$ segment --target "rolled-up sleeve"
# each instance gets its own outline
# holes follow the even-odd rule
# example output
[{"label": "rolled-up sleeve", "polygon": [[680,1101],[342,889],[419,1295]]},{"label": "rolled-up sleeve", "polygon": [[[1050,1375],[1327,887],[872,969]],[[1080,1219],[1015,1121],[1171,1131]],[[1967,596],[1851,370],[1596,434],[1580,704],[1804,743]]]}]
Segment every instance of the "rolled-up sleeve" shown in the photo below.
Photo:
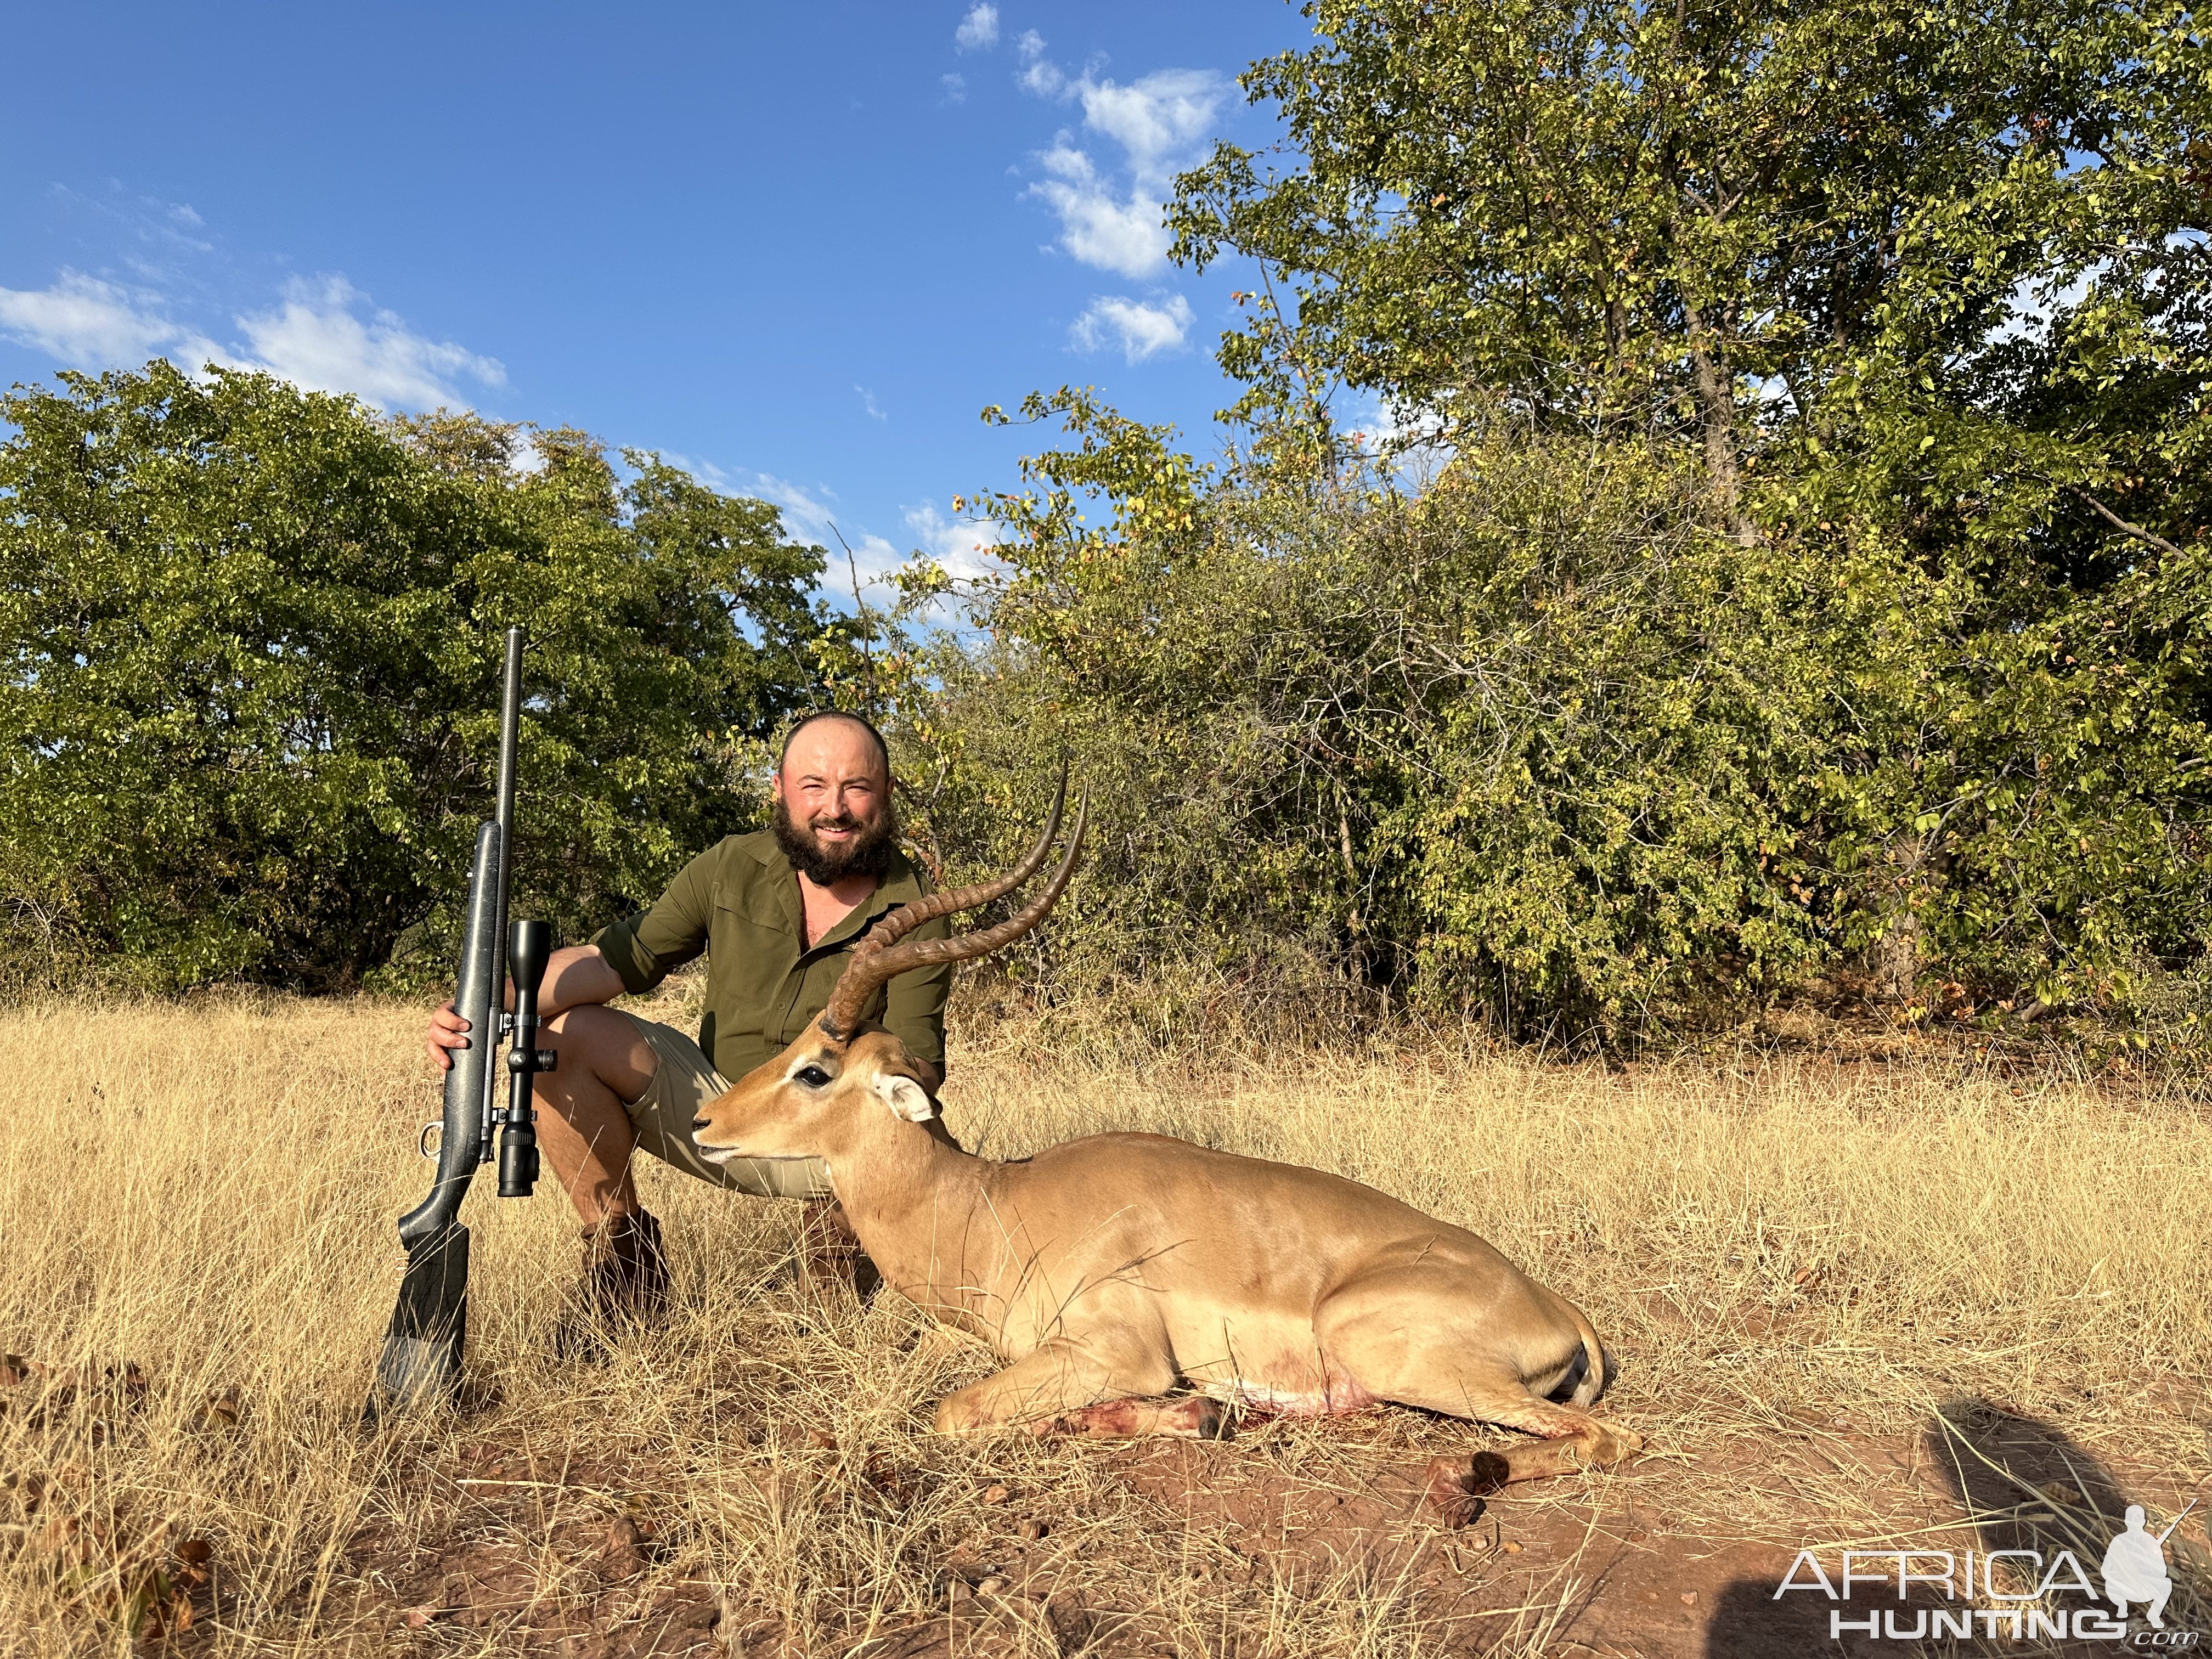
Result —
[{"label": "rolled-up sleeve", "polygon": [[[944,1015],[955,964],[936,963],[916,968],[895,977],[886,988],[883,1024],[914,1056],[944,1070],[945,1059]],[[939,939],[950,936],[951,921],[939,917],[908,936],[917,939]]]},{"label": "rolled-up sleeve", "polygon": [[707,947],[713,914],[714,880],[720,848],[711,848],[690,862],[652,906],[599,931],[591,940],[617,972],[628,993],[635,995],[653,989],[674,969],[696,958]]}]

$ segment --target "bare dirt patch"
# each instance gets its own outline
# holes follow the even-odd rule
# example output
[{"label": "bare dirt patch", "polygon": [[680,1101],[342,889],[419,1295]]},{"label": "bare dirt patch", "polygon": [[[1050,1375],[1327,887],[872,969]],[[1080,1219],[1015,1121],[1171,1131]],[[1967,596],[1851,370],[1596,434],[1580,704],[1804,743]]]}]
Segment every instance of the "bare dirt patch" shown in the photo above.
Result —
[{"label": "bare dirt patch", "polygon": [[[893,1655],[1344,1651],[1633,1655],[1647,1659],[1755,1659],[1792,1653],[1881,1651],[1885,1644],[1830,1639],[1827,1601],[1816,1595],[1776,1595],[1801,1547],[1881,1549],[2077,1551],[2091,1569],[2127,1501],[2150,1501],[2171,1514],[2186,1499],[2170,1478],[2095,1456],[2049,1425],[1958,1401],[1905,1437],[1873,1434],[1800,1410],[1759,1449],[1719,1442],[1612,1475],[1533,1484],[1493,1498],[1474,1525],[1448,1531],[1419,1509],[1425,1459],[1471,1443],[1462,1426],[1393,1408],[1321,1425],[1256,1425],[1231,1443],[1153,1442],[1061,1449],[1028,1476],[1006,1480],[905,1462],[881,1449],[807,1443],[757,1467],[753,1488],[771,1514],[824,1500],[851,1525],[922,1519],[936,1545],[921,1599],[794,1627],[783,1608],[686,1565],[685,1468],[651,1458],[598,1468],[524,1458],[489,1441],[423,1450],[408,1475],[465,1518],[442,1549],[412,1551],[370,1528],[349,1541],[348,1566],[386,1592],[356,1605],[364,1624],[384,1619],[399,1650],[432,1655],[483,1643],[490,1651],[586,1656],[836,1651]],[[1714,1492],[1820,1489],[1842,1479],[1887,1524],[1855,1540],[1811,1525],[1793,1534],[1711,1522]],[[2000,1642],[1990,1651],[2094,1651],[2095,1645]],[[2190,1540],[2171,1553],[2202,1563]],[[1911,1607],[1946,1604],[1917,1591]]]}]

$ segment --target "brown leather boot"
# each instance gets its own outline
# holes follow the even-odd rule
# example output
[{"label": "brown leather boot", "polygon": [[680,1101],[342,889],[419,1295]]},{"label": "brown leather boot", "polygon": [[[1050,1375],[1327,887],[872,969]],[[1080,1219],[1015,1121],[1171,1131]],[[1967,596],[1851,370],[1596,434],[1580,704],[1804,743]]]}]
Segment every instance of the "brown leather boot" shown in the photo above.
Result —
[{"label": "brown leather boot", "polygon": [[583,1229],[582,1278],[555,1335],[556,1352],[564,1357],[586,1357],[604,1352],[606,1335],[623,1327],[656,1327],[665,1317],[668,1297],[668,1272],[658,1220],[641,1210],[612,1216]]},{"label": "brown leather boot", "polygon": [[799,1254],[799,1279],[802,1288],[818,1297],[836,1288],[847,1289],[865,1303],[881,1286],[881,1274],[862,1246],[840,1201],[830,1199],[809,1200],[804,1206]]}]

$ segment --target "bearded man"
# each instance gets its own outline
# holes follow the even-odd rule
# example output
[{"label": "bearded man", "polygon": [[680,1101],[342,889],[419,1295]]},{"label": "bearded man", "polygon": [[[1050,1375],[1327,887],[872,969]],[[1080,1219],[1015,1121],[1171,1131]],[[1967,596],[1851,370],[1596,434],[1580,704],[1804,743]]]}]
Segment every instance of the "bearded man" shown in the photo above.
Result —
[{"label": "bearded man", "polygon": [[[685,1173],[729,1189],[807,1202],[805,1264],[862,1288],[874,1275],[833,1196],[827,1170],[817,1159],[707,1161],[694,1143],[691,1121],[734,1080],[778,1054],[820,1014],[854,945],[881,916],[927,891],[920,873],[899,850],[887,748],[871,724],[854,715],[828,712],[805,718],[787,736],[774,781],[770,829],[727,838],[690,862],[651,907],[550,957],[540,989],[546,1043],[560,1052],[557,1069],[535,1079],[540,1147],[584,1222],[584,1274],[576,1303],[556,1338],[562,1352],[588,1352],[609,1323],[656,1321],[666,1305],[667,1270],[659,1222],[639,1204],[630,1161],[640,1147]],[[919,969],[893,980],[870,1010],[925,1066],[933,1096],[941,1078],[949,966]],[[605,1005],[648,990],[704,951],[710,959],[699,1036]],[[427,1047],[441,1071],[471,1038],[449,1001],[433,1017]],[[939,919],[912,937],[945,938],[951,923]]]}]

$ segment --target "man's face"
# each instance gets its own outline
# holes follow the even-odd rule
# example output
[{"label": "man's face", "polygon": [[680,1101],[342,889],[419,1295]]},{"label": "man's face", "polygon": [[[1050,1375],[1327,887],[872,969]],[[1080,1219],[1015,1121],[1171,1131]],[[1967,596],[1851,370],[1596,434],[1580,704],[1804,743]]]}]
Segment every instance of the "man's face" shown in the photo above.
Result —
[{"label": "man's face", "polygon": [[889,846],[890,781],[875,744],[864,729],[846,720],[822,720],[805,726],[795,737],[774,784],[775,794],[790,829],[794,864],[821,885],[848,873],[881,874],[879,870],[866,868],[872,854]]}]

